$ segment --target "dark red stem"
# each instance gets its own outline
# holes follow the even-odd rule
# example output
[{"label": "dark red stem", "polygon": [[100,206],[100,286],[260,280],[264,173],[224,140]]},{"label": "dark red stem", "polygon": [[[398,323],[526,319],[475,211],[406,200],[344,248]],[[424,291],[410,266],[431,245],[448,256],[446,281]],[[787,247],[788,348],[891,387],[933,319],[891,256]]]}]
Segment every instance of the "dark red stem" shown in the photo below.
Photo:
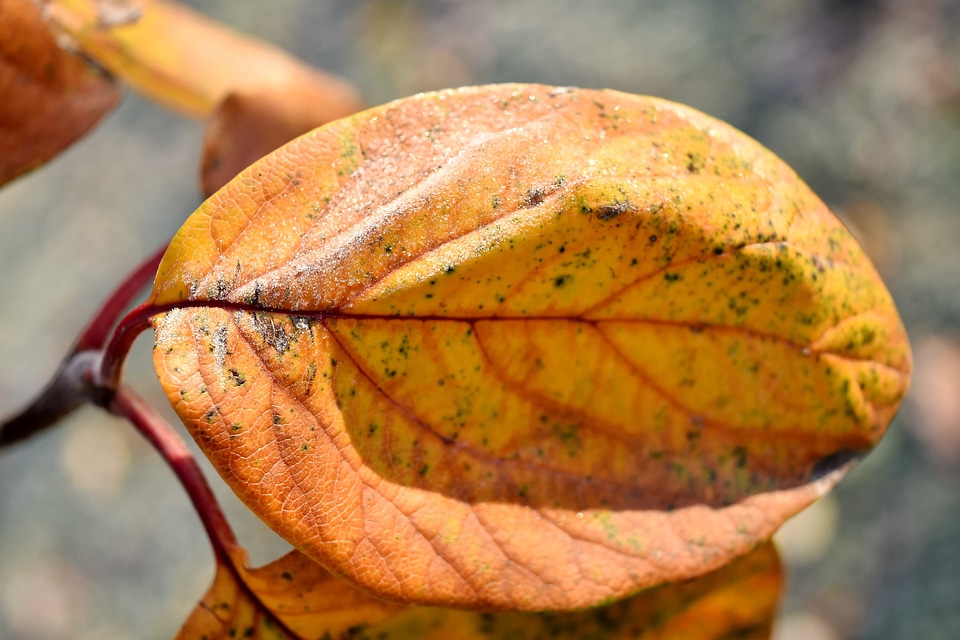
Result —
[{"label": "dark red stem", "polygon": [[201,521],[210,541],[219,564],[232,573],[238,587],[244,591],[249,599],[270,615],[271,623],[289,638],[301,638],[263,602],[260,595],[250,589],[245,574],[237,563],[237,552],[245,553],[237,541],[236,537],[195,459],[185,443],[169,424],[132,390],[125,386],[120,386],[112,396],[108,410],[129,420],[167,462],[186,491]]},{"label": "dark red stem", "polygon": [[97,381],[97,386],[107,392],[118,389],[123,364],[136,338],[144,331],[150,327],[150,318],[157,313],[156,307],[149,304],[144,304],[134,309],[121,320],[111,335],[104,351]]},{"label": "dark red stem", "polygon": [[107,404],[112,389],[116,388],[119,375],[120,363],[130,348],[128,343],[121,352],[114,350],[110,357],[111,366],[116,369],[116,377],[108,389],[99,384],[101,368],[101,352],[118,318],[155,274],[166,248],[157,251],[126,277],[103,304],[80,335],[72,350],[61,363],[58,370],[46,387],[29,405],[16,414],[0,422],[0,448],[23,440],[50,427],[82,405],[92,401],[99,404]]},{"label": "dark red stem", "polygon": [[98,349],[102,349],[106,343],[111,331],[121,314],[131,303],[150,280],[155,276],[162,258],[166,250],[166,245],[158,250],[126,277],[103,304],[85,329],[80,335],[73,352]]},{"label": "dark red stem", "polygon": [[186,491],[199,516],[219,560],[231,566],[232,562],[227,552],[239,546],[235,535],[220,507],[196,460],[184,441],[162,417],[130,388],[122,385],[112,397],[108,408],[111,412],[128,419],[155,448],[169,465]]}]

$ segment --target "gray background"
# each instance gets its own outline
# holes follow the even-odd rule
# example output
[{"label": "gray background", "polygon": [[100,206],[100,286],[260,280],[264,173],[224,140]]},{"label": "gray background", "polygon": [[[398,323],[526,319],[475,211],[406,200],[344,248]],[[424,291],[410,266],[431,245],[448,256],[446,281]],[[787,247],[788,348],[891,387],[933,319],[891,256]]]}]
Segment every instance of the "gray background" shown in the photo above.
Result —
[{"label": "gray background", "polygon": [[[781,540],[791,575],[777,633],[779,638],[960,638],[960,295],[960,3],[952,0],[628,0],[593,2],[530,0],[504,1],[195,0],[192,5],[242,30],[279,44],[311,63],[356,82],[369,105],[439,87],[512,81],[613,88],[681,101],[730,122],[766,144],[791,164],[854,230],[884,275],[900,307],[915,349],[917,372],[910,398],[879,449],[827,500],[790,525]],[[0,455],[0,638],[170,638],[204,590],[213,572],[206,540],[181,488],[161,461],[130,427],[93,409],[84,409],[58,428]],[[198,204],[197,170],[202,128],[128,93],[122,105],[94,132],[51,164],[0,191],[0,416],[16,409],[41,387],[90,315],[126,271],[167,239]],[[285,547],[225,494],[228,512],[257,563],[267,561]],[[165,406],[149,362],[150,336],[137,342],[127,378],[157,405]]]}]

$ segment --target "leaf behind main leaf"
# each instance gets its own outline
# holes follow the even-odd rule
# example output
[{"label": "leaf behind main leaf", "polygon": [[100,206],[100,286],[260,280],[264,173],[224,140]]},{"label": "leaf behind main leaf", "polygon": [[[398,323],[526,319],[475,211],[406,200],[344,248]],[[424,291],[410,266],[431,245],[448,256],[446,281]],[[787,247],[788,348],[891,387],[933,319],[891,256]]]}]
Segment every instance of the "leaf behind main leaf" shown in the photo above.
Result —
[{"label": "leaf behind main leaf", "polygon": [[356,92],[347,82],[306,65],[280,49],[234,31],[173,0],[131,0],[128,9],[135,19],[113,25],[103,20],[103,11],[111,5],[101,0],[47,0],[52,22],[74,39],[83,51],[140,92],[172,109],[197,117],[208,116],[226,96],[235,91],[269,92],[278,95],[287,93],[290,102],[311,103],[316,117],[325,121],[351,113],[360,107]]},{"label": "leaf behind main leaf", "polygon": [[779,559],[771,542],[715,572],[688,583],[663,587],[599,608],[563,614],[481,613],[435,608],[402,606],[383,602],[353,589],[295,550],[258,570],[244,568],[245,555],[238,550],[232,553],[233,566],[219,564],[213,585],[177,635],[180,640],[232,638],[273,639],[430,640],[501,640],[524,639],[579,640],[587,638],[650,640],[710,640],[730,637],[768,639],[782,583]]},{"label": "leaf behind main leaf", "polygon": [[111,80],[91,67],[79,57],[60,48],[53,33],[44,20],[39,6],[32,0],[4,0],[0,13],[0,97],[0,185],[50,159],[86,132],[118,102],[119,92]]},{"label": "leaf behind main leaf", "polygon": [[253,165],[200,207],[175,237],[160,269],[151,301],[157,311],[155,365],[172,404],[219,471],[250,507],[308,556],[367,591],[399,601],[469,607],[561,610],[587,606],[714,570],[767,538],[786,519],[827,490],[882,435],[906,388],[910,362],[906,337],[889,295],[854,240],[794,173],[762,146],[722,123],[674,103],[613,92],[509,84],[429,94],[389,104],[315,130]]}]

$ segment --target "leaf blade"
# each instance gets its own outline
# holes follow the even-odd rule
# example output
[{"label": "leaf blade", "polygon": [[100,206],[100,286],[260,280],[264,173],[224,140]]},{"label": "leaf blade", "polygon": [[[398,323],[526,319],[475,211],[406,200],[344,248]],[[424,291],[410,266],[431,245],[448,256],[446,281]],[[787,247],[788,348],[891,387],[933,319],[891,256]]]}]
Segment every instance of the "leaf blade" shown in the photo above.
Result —
[{"label": "leaf blade", "polygon": [[258,162],[203,205],[178,234],[160,269],[152,302],[179,308],[157,319],[157,366],[171,402],[237,493],[275,529],[318,562],[383,597],[421,603],[530,610],[579,608],[661,583],[695,577],[743,554],[840,479],[850,452],[865,452],[881,434],[906,388],[910,353],[891,298],[858,247],[796,175],[760,145],[715,120],[675,104],[613,92],[566,91],[530,86],[500,86],[441,93],[400,101],[321,128]]}]

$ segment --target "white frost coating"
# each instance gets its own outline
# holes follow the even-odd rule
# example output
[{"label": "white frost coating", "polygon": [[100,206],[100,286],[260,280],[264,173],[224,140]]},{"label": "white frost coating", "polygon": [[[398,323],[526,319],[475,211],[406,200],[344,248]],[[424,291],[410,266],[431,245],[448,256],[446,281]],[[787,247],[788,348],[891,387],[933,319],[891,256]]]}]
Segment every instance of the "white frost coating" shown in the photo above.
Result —
[{"label": "white frost coating", "polygon": [[160,346],[167,341],[176,340],[178,336],[174,335],[169,329],[169,327],[176,327],[180,326],[184,309],[180,308],[174,308],[166,313],[163,317],[162,322],[155,323],[155,345]]},{"label": "white frost coating", "polygon": [[[397,225],[443,193],[441,188],[462,180],[469,184],[479,165],[487,164],[489,142],[517,135],[528,136],[540,121],[535,121],[518,127],[477,135],[451,158],[445,159],[439,168],[390,201],[379,205],[371,212],[343,231],[329,238],[316,238],[319,232],[312,230],[303,237],[300,250],[284,265],[256,276],[254,280],[262,285],[261,295],[271,301],[281,300],[284,291],[290,291],[293,296],[282,301],[291,311],[308,310],[300,301],[304,299],[321,299],[324,307],[342,304],[342,300],[323,300],[331,282],[343,285],[348,289],[373,285],[366,273],[345,273],[342,262],[376,238]],[[352,192],[336,206],[343,211],[361,211],[365,204],[365,193],[358,188],[364,181],[365,168],[361,166],[354,175],[354,180],[348,188]],[[255,292],[253,279],[234,290],[231,297],[242,300],[251,298]],[[417,255],[403,255],[398,252],[392,270],[413,260]],[[439,245],[455,238],[445,238]]]},{"label": "white frost coating", "polygon": [[214,369],[216,374],[219,379],[223,379],[223,371],[227,354],[227,339],[228,327],[224,325],[219,326],[215,331],[213,336],[209,336],[204,333],[202,328],[191,322],[194,338],[199,342],[204,341],[208,339],[212,341],[214,361]]}]

